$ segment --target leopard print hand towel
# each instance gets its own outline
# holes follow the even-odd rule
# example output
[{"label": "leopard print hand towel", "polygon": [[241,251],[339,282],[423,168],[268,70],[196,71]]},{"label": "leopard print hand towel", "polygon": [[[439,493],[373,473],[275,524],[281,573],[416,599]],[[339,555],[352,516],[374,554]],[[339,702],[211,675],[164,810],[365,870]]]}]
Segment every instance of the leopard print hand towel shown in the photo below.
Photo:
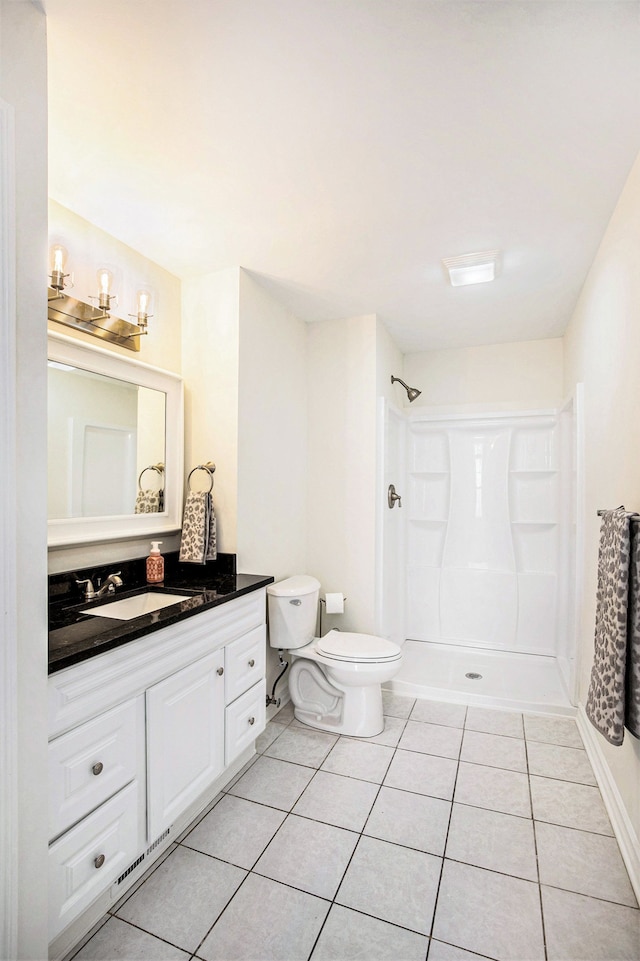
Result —
[{"label": "leopard print hand towel", "polygon": [[217,556],[216,541],[216,519],[211,496],[209,492],[189,491],[184,510],[179,561],[203,564],[208,560],[215,560]]},{"label": "leopard print hand towel", "polygon": [[612,744],[621,745],[624,737],[626,664],[627,660],[627,624],[629,589],[630,543],[630,522],[632,515],[622,508],[603,512],[599,546],[594,658],[586,707],[587,716],[599,732]]}]

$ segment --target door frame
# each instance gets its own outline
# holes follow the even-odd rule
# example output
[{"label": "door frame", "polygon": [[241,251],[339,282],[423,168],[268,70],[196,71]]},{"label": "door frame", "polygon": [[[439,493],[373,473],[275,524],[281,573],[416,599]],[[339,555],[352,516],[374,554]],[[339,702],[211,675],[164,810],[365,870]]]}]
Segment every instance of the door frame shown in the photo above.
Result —
[{"label": "door frame", "polygon": [[3,465],[0,478],[0,702],[0,957],[16,958],[18,919],[18,856],[17,741],[18,731],[17,674],[17,602],[16,573],[17,551],[16,502],[16,271],[14,111],[12,106],[0,99],[0,403],[6,415],[0,419],[0,460]]}]

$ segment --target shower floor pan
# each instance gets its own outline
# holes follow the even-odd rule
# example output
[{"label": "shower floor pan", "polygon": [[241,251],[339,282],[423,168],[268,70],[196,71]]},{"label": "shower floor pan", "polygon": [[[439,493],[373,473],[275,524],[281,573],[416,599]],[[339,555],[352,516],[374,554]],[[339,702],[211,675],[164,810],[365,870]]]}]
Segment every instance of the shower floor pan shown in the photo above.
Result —
[{"label": "shower floor pan", "polygon": [[[421,641],[407,640],[402,646],[404,656],[401,670],[391,681],[384,685],[385,689],[397,694],[465,704],[541,713],[575,715],[575,708],[572,706],[555,657],[513,653]],[[469,678],[466,674],[478,674],[481,678]]]}]

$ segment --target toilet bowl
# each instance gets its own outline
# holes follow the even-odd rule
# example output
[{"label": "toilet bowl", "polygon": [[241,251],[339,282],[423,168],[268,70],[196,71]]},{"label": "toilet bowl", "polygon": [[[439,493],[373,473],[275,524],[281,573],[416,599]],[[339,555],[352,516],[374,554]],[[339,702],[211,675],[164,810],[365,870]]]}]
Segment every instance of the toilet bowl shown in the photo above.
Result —
[{"label": "toilet bowl", "polygon": [[387,639],[373,635],[331,630],[323,637],[314,637],[320,584],[314,577],[298,575],[268,586],[269,640],[271,647],[290,651],[292,655],[289,677],[289,688],[296,718],[303,723],[320,730],[359,737],[373,737],[384,729],[381,686],[399,671],[402,660],[402,648]]}]

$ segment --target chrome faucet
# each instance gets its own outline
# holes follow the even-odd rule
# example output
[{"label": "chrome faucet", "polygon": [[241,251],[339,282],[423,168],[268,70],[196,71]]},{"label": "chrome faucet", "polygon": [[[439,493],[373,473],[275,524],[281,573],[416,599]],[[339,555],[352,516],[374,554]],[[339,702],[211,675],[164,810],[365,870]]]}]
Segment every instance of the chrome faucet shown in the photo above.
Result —
[{"label": "chrome faucet", "polygon": [[102,597],[107,593],[111,594],[115,592],[116,587],[122,586],[123,582],[120,576],[120,572],[116,572],[108,575],[101,587],[96,592],[91,579],[80,580],[76,579],[77,586],[85,586],[84,597],[86,601]]}]

